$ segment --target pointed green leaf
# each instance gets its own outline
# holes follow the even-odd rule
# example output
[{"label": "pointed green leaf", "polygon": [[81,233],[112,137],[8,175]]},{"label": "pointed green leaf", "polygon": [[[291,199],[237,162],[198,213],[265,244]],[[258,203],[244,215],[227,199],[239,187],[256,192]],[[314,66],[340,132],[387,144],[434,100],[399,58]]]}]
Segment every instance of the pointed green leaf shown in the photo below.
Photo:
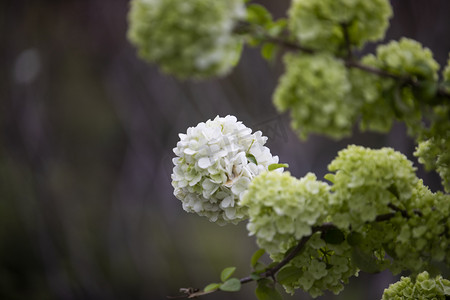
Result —
[{"label": "pointed green leaf", "polygon": [[251,266],[254,268],[258,262],[258,261],[261,257],[261,256],[265,254],[265,250],[263,249],[259,249],[252,255],[251,260]]},{"label": "pointed green leaf", "polygon": [[257,161],[254,155],[253,155],[249,153],[248,154],[247,152],[246,157],[248,161],[257,165],[258,165]]},{"label": "pointed green leaf", "polygon": [[213,283],[209,284],[205,287],[203,291],[205,292],[209,292],[215,290],[216,290],[222,285],[219,283]]},{"label": "pointed green leaf", "polygon": [[284,19],[278,19],[277,21],[270,23],[265,26],[267,30],[269,35],[273,37],[277,37],[279,35],[286,29],[287,25],[287,20],[283,18]]},{"label": "pointed green leaf", "polygon": [[258,281],[258,284],[255,293],[258,299],[259,300],[282,300],[282,298],[278,291],[274,288],[273,284],[270,280],[264,279]]},{"label": "pointed green leaf", "polygon": [[287,168],[290,166],[287,164],[272,164],[268,166],[268,170],[271,171],[281,168]]},{"label": "pointed green leaf", "polygon": [[227,280],[222,284],[219,286],[220,290],[230,292],[234,292],[239,291],[241,287],[241,283],[239,279],[237,278],[231,278]]},{"label": "pointed green leaf", "polygon": [[220,277],[222,282],[224,282],[229,278],[230,278],[233,273],[235,272],[236,268],[237,267],[228,267],[224,269],[223,269]]}]

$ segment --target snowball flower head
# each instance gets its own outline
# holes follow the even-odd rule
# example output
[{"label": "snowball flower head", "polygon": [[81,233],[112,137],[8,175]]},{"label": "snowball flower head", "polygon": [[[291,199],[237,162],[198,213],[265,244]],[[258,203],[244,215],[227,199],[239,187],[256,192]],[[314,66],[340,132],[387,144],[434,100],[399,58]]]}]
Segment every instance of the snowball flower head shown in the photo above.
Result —
[{"label": "snowball flower head", "polygon": [[268,166],[278,162],[278,157],[271,154],[270,149],[264,146],[267,140],[260,131],[254,132],[249,128],[237,121],[236,117],[229,115],[225,117],[217,117],[213,120],[199,123],[196,127],[189,127],[186,134],[179,134],[180,140],[173,150],[176,156],[173,160],[174,165],[172,177],[172,184],[174,188],[174,194],[183,204],[183,209],[188,212],[194,212],[201,216],[206,216],[211,221],[223,225],[227,223],[235,224],[247,217],[247,208],[238,204],[252,179],[259,174],[268,170]]}]

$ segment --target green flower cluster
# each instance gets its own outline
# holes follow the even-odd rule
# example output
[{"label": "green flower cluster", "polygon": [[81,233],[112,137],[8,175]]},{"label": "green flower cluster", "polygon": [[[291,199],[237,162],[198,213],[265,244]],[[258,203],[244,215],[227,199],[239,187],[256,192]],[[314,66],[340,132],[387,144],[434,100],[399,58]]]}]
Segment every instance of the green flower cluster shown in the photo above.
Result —
[{"label": "green flower cluster", "polygon": [[293,34],[304,46],[322,50],[326,49],[334,52],[339,50],[343,50],[346,46],[346,38],[344,32],[344,26],[348,32],[348,41],[351,45],[361,47],[366,41],[376,41],[383,38],[388,25],[388,20],[392,15],[392,9],[388,0],[375,0],[371,1],[359,0],[293,0],[288,13],[289,17],[289,27]]},{"label": "green flower cluster", "polygon": [[347,77],[347,70],[343,62],[328,54],[306,55],[285,55],[286,72],[280,79],[279,84],[274,94],[274,104],[280,112],[290,109],[292,120],[292,126],[299,134],[301,138],[305,138],[311,132],[325,134],[337,138],[351,134],[353,124],[356,117],[358,103],[352,100],[350,96],[351,86]]},{"label": "green flower cluster", "polygon": [[414,190],[409,202],[404,205],[408,215],[407,217],[399,215],[389,221],[392,225],[393,230],[387,235],[386,239],[391,239],[384,244],[386,250],[393,259],[392,264],[389,268],[392,272],[397,273],[403,270],[408,270],[416,273],[428,269],[432,269],[432,265],[438,262],[444,262],[450,266],[450,230],[448,222],[450,213],[450,195],[439,193],[433,193],[419,180]]},{"label": "green flower cluster", "polygon": [[250,184],[239,205],[248,207],[249,222],[247,226],[250,235],[256,235],[258,245],[265,250],[275,258],[277,254],[283,254],[301,238],[312,233],[312,226],[323,222],[326,215],[326,210],[329,194],[329,188],[327,184],[323,182],[317,181],[315,175],[310,173],[299,180],[291,176],[289,172],[280,173],[271,171],[263,173],[255,177]]},{"label": "green flower cluster", "polygon": [[333,193],[330,200],[330,209],[332,213],[332,221],[337,227],[345,229],[351,225],[354,230],[362,226],[367,222],[375,221],[376,216],[390,212],[389,204],[397,206],[401,206],[408,201],[418,180],[414,173],[415,169],[412,164],[404,155],[389,148],[384,148],[377,150],[366,148],[359,146],[351,145],[338,153],[338,157],[329,164],[328,169],[336,174],[329,174],[325,177],[333,183],[332,189]]},{"label": "green flower cluster", "polygon": [[438,276],[434,278],[430,278],[429,272],[423,272],[416,277],[414,282],[410,277],[402,277],[400,281],[390,285],[383,293],[382,300],[408,300],[412,299],[423,300],[446,300],[450,294],[450,281]]},{"label": "green flower cluster", "polygon": [[[385,45],[380,45],[377,49],[377,56],[370,54],[361,59],[363,64],[383,70],[395,75],[405,78],[404,82],[356,70],[352,72],[356,73],[353,89],[358,91],[370,86],[370,91],[358,94],[363,99],[361,128],[387,132],[391,127],[393,120],[399,119],[405,122],[409,127],[410,133],[416,134],[422,127],[421,121],[422,117],[420,103],[426,103],[429,98],[434,96],[439,66],[432,56],[432,52],[414,40],[403,38],[399,41],[393,41]],[[420,87],[414,87],[407,83],[406,78],[422,83]]]},{"label": "green flower cluster", "polygon": [[140,56],[147,61],[158,64],[165,73],[172,74],[180,78],[203,78],[223,75],[229,72],[239,59],[242,45],[241,40],[232,33],[237,19],[245,17],[245,10],[242,0],[229,0],[225,1],[209,0],[192,0],[188,1],[172,0],[132,0],[129,15],[129,21],[128,38],[138,49]]},{"label": "green flower cluster", "polygon": [[417,147],[415,154],[417,156],[420,163],[424,164],[427,170],[436,170],[442,179],[442,183],[444,188],[446,192],[450,192],[450,122],[447,121],[449,127],[444,135],[440,137],[439,136],[430,138],[430,139],[420,142]]},{"label": "green flower cluster", "polygon": [[294,293],[296,289],[301,289],[308,292],[314,298],[323,294],[323,290],[330,290],[337,294],[344,288],[343,283],[348,283],[349,277],[358,275],[358,268],[352,263],[351,256],[351,246],[345,241],[338,244],[334,244],[326,243],[321,237],[320,233],[315,233],[305,245],[304,250],[286,265],[278,274],[277,279],[283,286],[288,293]]}]

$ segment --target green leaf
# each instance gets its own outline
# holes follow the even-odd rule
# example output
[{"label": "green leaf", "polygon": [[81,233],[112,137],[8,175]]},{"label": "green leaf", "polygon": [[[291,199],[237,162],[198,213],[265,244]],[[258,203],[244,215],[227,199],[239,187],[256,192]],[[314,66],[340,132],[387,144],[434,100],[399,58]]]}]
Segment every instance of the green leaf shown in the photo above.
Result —
[{"label": "green leaf", "polygon": [[258,261],[261,257],[261,256],[265,254],[265,250],[263,249],[259,249],[252,255],[251,260],[251,265],[253,268],[257,265]]},{"label": "green leaf", "polygon": [[279,35],[286,29],[287,25],[287,20],[283,18],[271,23],[267,24],[266,26],[266,30],[267,30],[269,35],[273,37],[277,37]]},{"label": "green leaf", "polygon": [[220,286],[220,290],[230,292],[234,292],[239,291],[241,287],[241,283],[239,279],[237,278],[231,278],[227,280],[222,284]]},{"label": "green leaf", "polygon": [[348,244],[352,246],[356,246],[360,245],[363,241],[363,239],[364,239],[362,234],[357,232],[352,232],[347,235],[347,240]]},{"label": "green leaf", "polygon": [[266,43],[262,46],[261,50],[261,54],[263,57],[265,59],[270,62],[273,61],[277,52],[278,48],[274,43]]},{"label": "green leaf", "polygon": [[373,253],[367,253],[363,251],[359,248],[357,247],[353,247],[352,250],[352,260],[358,268],[365,272],[370,273],[376,273],[380,271],[380,267],[377,260],[373,255]]},{"label": "green leaf", "polygon": [[248,154],[247,152],[246,157],[248,161],[257,165],[258,165],[257,161],[254,155],[253,155],[249,153]]},{"label": "green leaf", "polygon": [[340,244],[345,241],[345,236],[343,232],[337,228],[331,228],[321,233],[321,238],[326,242],[330,244]]},{"label": "green leaf", "polygon": [[280,164],[274,163],[276,164],[272,164],[268,166],[268,170],[271,171],[275,170],[279,168],[287,168],[290,166],[287,164]]},{"label": "green leaf", "polygon": [[282,298],[278,291],[274,288],[273,284],[270,280],[266,279],[263,279],[258,281],[257,287],[255,293],[258,299],[261,300],[282,300]]},{"label": "green leaf", "polygon": [[272,16],[268,10],[264,7],[258,4],[251,4],[247,6],[247,20],[250,24],[251,23],[264,26],[264,25],[269,24],[272,22]]},{"label": "green leaf", "polygon": [[218,289],[221,285],[220,283],[210,283],[212,284],[208,284],[203,290],[204,292],[208,292],[213,291]]},{"label": "green leaf", "polygon": [[336,182],[335,181],[335,174],[329,173],[325,175],[324,178],[325,179],[331,182],[332,183]]},{"label": "green leaf", "polygon": [[233,273],[235,272],[236,268],[237,267],[228,267],[224,269],[223,269],[220,276],[222,282],[224,282],[229,278],[230,278]]},{"label": "green leaf", "polygon": [[288,266],[283,268],[278,272],[277,277],[277,281],[283,285],[288,284],[288,285],[298,280],[300,277],[303,271],[300,269],[296,267],[292,266]]}]

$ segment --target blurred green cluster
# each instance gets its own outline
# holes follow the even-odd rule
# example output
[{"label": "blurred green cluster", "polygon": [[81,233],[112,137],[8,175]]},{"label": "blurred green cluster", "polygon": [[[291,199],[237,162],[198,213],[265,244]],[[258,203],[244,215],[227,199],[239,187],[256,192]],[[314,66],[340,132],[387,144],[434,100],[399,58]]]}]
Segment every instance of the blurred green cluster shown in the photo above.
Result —
[{"label": "blurred green cluster", "polygon": [[350,135],[356,115],[358,102],[354,102],[350,95],[351,86],[347,74],[347,70],[343,62],[329,54],[321,54],[313,55],[305,54],[301,55],[295,54],[290,54],[285,56],[286,71],[281,77],[274,94],[274,103],[280,112],[290,109],[293,129],[297,131],[302,138],[306,138],[309,133],[314,132],[331,136],[337,138]]},{"label": "blurred green cluster", "polygon": [[417,276],[414,280],[408,277],[402,277],[400,281],[390,285],[383,293],[382,300],[405,300],[409,299],[432,300],[442,300],[447,299],[450,294],[450,281],[442,278],[442,276],[437,276],[434,278],[430,278],[429,272],[423,272]]},{"label": "blurred green cluster", "polygon": [[[314,0],[293,0],[289,12],[289,28],[293,34],[304,46],[319,50],[325,50],[334,52],[338,52],[346,49],[348,43],[353,46],[361,47],[365,43],[369,41],[376,41],[384,37],[385,32],[389,24],[388,20],[392,15],[392,10],[388,0],[377,0],[373,1],[357,0],[324,0],[320,1]],[[345,31],[349,32],[347,38],[346,35]]]},{"label": "blurred green cluster", "polygon": [[239,60],[242,44],[240,39],[233,34],[234,27],[237,20],[246,16],[242,0],[217,1],[213,0],[193,0],[189,1],[171,0],[132,0],[129,15],[129,21],[128,38],[138,49],[140,56],[147,61],[158,64],[164,72],[182,78],[202,78],[225,75]]}]

